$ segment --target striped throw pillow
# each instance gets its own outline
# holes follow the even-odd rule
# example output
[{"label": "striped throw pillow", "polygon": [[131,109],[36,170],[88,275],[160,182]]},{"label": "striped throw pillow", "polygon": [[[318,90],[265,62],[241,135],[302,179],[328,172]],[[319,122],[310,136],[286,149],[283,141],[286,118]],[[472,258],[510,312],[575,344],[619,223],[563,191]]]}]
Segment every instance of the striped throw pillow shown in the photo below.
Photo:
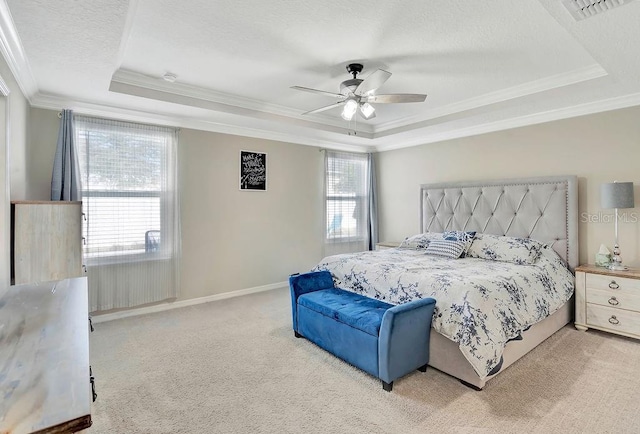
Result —
[{"label": "striped throw pillow", "polygon": [[425,250],[425,254],[426,254],[456,259],[460,257],[464,251],[466,246],[466,243],[462,241],[448,240],[432,240],[428,246]]}]

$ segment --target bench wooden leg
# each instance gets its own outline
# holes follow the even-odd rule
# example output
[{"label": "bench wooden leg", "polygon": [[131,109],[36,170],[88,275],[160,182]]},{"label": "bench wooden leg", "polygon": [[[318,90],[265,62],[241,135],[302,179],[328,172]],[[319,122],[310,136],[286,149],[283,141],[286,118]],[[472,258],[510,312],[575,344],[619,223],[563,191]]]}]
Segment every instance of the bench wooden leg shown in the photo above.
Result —
[{"label": "bench wooden leg", "polygon": [[426,364],[418,368],[418,371],[422,372],[426,372],[427,368],[428,365]]},{"label": "bench wooden leg", "polygon": [[382,380],[383,389],[388,392],[391,392],[393,387],[393,381],[389,383],[386,382]]},{"label": "bench wooden leg", "polygon": [[302,338],[303,336],[296,331],[294,329],[294,334],[296,338]]}]

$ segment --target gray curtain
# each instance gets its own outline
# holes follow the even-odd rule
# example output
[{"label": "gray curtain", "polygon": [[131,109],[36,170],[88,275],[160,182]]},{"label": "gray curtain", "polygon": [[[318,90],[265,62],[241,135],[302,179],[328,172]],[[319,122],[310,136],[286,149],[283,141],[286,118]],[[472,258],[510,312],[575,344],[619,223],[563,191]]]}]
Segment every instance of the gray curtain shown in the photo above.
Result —
[{"label": "gray curtain", "polygon": [[369,250],[375,250],[378,239],[378,224],[377,201],[377,192],[376,169],[375,159],[373,153],[368,153],[369,178],[368,182],[369,198],[368,226],[369,238]]},{"label": "gray curtain", "polygon": [[80,175],[78,159],[74,141],[75,141],[74,133],[73,114],[72,110],[65,109],[62,112],[52,175],[51,192],[51,201],[80,201]]}]

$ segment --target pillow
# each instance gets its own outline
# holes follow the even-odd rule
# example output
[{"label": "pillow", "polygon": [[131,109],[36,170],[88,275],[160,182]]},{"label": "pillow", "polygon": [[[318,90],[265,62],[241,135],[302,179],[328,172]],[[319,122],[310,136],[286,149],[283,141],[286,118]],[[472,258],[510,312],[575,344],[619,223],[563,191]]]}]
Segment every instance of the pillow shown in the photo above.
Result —
[{"label": "pillow", "polygon": [[464,252],[462,253],[466,254],[470,247],[473,241],[477,231],[462,231],[451,230],[445,231],[442,235],[443,239],[447,240],[456,241],[462,241],[465,245]]},{"label": "pillow", "polygon": [[436,239],[431,241],[425,251],[425,254],[445,257],[449,258],[456,259],[460,257],[464,251],[465,247],[465,242],[461,241],[451,240],[447,240],[443,239],[439,240]]},{"label": "pillow", "polygon": [[545,245],[533,239],[485,234],[478,234],[473,242],[466,256],[497,261],[510,262],[522,265],[528,265],[533,264],[538,260]]},{"label": "pillow", "polygon": [[425,232],[427,233],[418,234],[404,239],[398,248],[415,249],[426,249],[432,239],[442,239],[442,234],[433,232]]}]

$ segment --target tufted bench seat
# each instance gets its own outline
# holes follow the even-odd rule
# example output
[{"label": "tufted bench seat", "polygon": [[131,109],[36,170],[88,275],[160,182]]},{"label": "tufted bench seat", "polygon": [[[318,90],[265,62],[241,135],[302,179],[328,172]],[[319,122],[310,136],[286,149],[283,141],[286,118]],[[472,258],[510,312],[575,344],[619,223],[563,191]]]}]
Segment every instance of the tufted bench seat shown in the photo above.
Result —
[{"label": "tufted bench seat", "polygon": [[384,390],[392,391],[393,381],[416,369],[425,372],[429,358],[429,342],[431,322],[436,300],[430,298],[418,300],[397,306],[335,287],[331,275],[327,270],[289,276],[292,305],[293,328],[296,337],[304,337],[338,357],[382,380]]}]

